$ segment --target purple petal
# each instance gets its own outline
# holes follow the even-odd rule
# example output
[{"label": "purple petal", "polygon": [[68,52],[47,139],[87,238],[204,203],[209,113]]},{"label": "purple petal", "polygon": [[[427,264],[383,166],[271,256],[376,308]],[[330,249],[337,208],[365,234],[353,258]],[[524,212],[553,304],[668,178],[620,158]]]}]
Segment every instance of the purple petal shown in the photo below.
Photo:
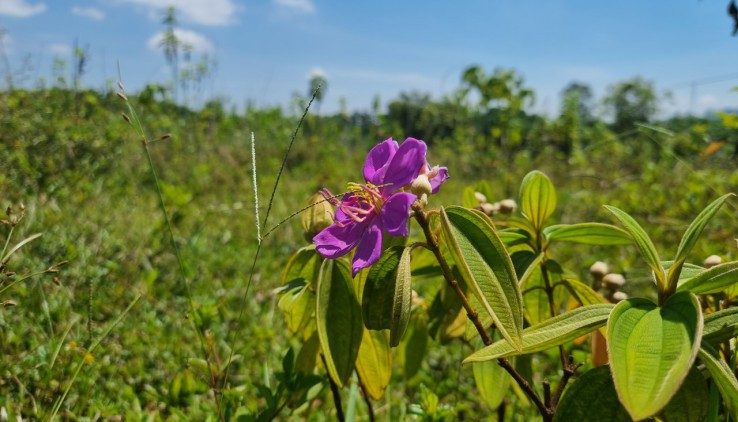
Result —
[{"label": "purple petal", "polygon": [[313,242],[316,246],[317,252],[325,258],[332,259],[340,257],[346,254],[357,245],[359,242],[364,231],[368,226],[364,223],[353,222],[343,227],[334,224],[324,229],[313,238]]},{"label": "purple petal", "polygon": [[374,146],[368,154],[365,162],[363,171],[365,180],[373,184],[378,185],[381,183],[387,170],[388,165],[399,148],[397,142],[390,138]]},{"label": "purple petal", "polygon": [[381,255],[382,247],[382,229],[378,218],[374,218],[366,229],[356,249],[352,264],[352,277],[354,277],[360,270],[369,266],[376,262]]},{"label": "purple petal", "polygon": [[420,171],[426,165],[426,144],[422,141],[412,138],[407,138],[401,145],[389,164],[381,184],[386,184],[391,183],[392,185],[381,190],[386,193],[393,192],[405,186],[417,177]]},{"label": "purple petal", "polygon": [[436,175],[430,181],[432,189],[432,194],[436,194],[439,190],[441,185],[449,178],[448,171],[447,167],[439,167]]},{"label": "purple petal", "polygon": [[391,196],[384,204],[381,211],[382,222],[383,226],[387,233],[393,236],[408,236],[408,222],[410,206],[417,199],[416,195],[406,192],[398,192]]}]

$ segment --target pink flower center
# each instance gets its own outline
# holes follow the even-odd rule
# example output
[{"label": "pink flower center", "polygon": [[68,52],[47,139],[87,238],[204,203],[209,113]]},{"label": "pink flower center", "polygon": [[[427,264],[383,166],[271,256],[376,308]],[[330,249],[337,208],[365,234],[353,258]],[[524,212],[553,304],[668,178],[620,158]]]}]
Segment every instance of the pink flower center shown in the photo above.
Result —
[{"label": "pink flower center", "polygon": [[334,223],[342,227],[355,222],[359,223],[364,221],[374,213],[378,216],[385,201],[378,187],[368,182],[365,184],[354,183],[352,182],[348,184],[348,191],[340,201],[326,189],[321,192],[325,198],[350,218],[350,221],[340,221],[334,217]]}]

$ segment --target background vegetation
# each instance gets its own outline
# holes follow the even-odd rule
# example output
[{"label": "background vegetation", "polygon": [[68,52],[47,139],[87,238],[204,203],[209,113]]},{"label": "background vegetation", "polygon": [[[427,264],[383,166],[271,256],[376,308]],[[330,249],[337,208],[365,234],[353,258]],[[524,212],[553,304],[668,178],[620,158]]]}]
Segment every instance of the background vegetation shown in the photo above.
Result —
[{"label": "background vegetation", "polygon": [[[262,217],[282,159],[309,96],[296,96],[291,112],[280,108],[236,110],[215,98],[194,109],[175,103],[172,88],[152,84],[130,98],[151,141],[150,147],[195,307],[192,313],[140,139],[121,114],[128,110],[114,91],[93,91],[80,88],[84,54],[80,51],[73,75],[33,89],[8,89],[0,93],[0,183],[3,207],[13,207],[8,222],[25,206],[25,214],[14,229],[10,246],[36,233],[44,233],[14,254],[0,282],[0,406],[9,415],[44,419],[74,379],[58,415],[66,419],[217,418],[217,407],[193,322],[205,332],[204,346],[222,368],[232,351],[236,358],[230,370],[227,396],[251,414],[268,405],[263,392],[277,384],[287,348],[299,342],[289,334],[279,312],[275,291],[281,284],[280,273],[291,253],[306,243],[298,218],[285,223],[264,241],[249,294],[245,294],[256,243],[249,138],[255,133]],[[551,119],[526,112],[536,95],[515,70],[469,67],[461,76],[462,88],[441,99],[417,92],[402,93],[382,111],[308,115],[299,130],[274,201],[270,227],[304,206],[309,196],[324,186],[341,193],[347,181],[359,180],[365,153],[376,143],[391,136],[401,140],[409,135],[427,141],[431,163],[448,166],[452,178],[433,201],[461,204],[463,188],[486,181],[491,188],[491,201],[516,197],[521,178],[532,169],[539,169],[553,179],[560,197],[555,222],[611,221],[601,206],[608,203],[631,213],[655,239],[659,250],[673,251],[686,225],[710,201],[736,188],[737,118],[728,114],[705,117],[681,116],[655,121],[663,97],[650,82],[637,78],[613,84],[606,98],[594,99],[587,85],[576,81],[562,90],[560,115]],[[430,386],[454,419],[470,412],[490,412],[478,401],[468,399],[476,395],[470,369],[460,365],[470,346],[458,340],[443,348],[430,338],[420,372],[409,374],[397,350],[393,380],[385,397],[375,405],[377,414],[393,420],[407,413],[413,404],[429,400],[425,386]],[[627,276],[626,292],[645,291],[649,270],[637,261],[635,248],[569,246],[556,251],[560,261],[586,279],[589,266],[600,259]],[[720,255],[727,259],[736,259],[734,208],[729,206],[709,227],[694,256]],[[326,382],[309,406],[283,412],[282,417],[332,419],[333,405]],[[46,272],[8,287],[17,278],[68,260],[60,272]],[[121,315],[122,319],[93,351],[91,347]],[[178,80],[180,96],[194,79]],[[426,280],[433,292],[441,280]],[[123,316],[138,294],[142,298]],[[79,361],[85,362],[75,379]]]}]

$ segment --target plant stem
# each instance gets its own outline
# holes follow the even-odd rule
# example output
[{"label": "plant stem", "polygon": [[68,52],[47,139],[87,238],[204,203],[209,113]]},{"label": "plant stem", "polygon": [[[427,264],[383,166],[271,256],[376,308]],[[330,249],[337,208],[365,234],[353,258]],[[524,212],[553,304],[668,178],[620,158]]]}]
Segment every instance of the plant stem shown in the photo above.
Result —
[{"label": "plant stem", "polygon": [[[441,252],[438,241],[432,233],[430,227],[428,216],[419,204],[415,203],[412,207],[416,220],[421,227],[425,235],[428,247],[433,253],[441,268],[444,278],[456,293],[460,300],[469,320],[472,322],[483,341],[486,346],[492,344],[492,340],[479,318],[478,313],[471,305],[455,279],[449,266]],[[554,410],[546,406],[537,393],[528,382],[512,365],[507,358],[500,358],[497,363],[508,372],[526,394],[535,404],[542,416],[544,421],[549,421],[553,419]]]},{"label": "plant stem", "polygon": [[[549,306],[550,314],[552,318],[556,316],[556,312],[554,300],[554,290],[553,286],[550,281],[547,267],[545,263],[545,258],[540,265],[542,276],[544,283]],[[566,353],[562,344],[557,347],[559,348],[560,360],[563,368],[566,368],[567,364],[567,360]]]},{"label": "plant stem", "polygon": [[359,385],[363,396],[367,405],[368,414],[370,422],[375,422],[375,416],[373,406],[370,397],[362,380],[357,371],[356,373],[359,381]]},{"label": "plant stem", "polygon": [[[336,410],[336,416],[339,422],[344,422],[345,418],[342,407],[340,392],[338,387],[332,379],[329,374],[326,374],[327,378],[328,378]],[[327,368],[327,364],[324,357],[321,352],[321,360],[323,361],[323,365]]]}]

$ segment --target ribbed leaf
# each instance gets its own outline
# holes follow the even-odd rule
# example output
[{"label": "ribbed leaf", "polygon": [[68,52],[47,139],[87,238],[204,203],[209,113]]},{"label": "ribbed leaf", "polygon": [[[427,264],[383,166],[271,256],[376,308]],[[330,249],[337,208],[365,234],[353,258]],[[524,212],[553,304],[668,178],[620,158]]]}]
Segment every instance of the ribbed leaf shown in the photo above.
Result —
[{"label": "ribbed leaf", "polygon": [[634,419],[639,420],[656,414],[666,405],[679,388],[695,359],[700,342],[703,322],[699,302],[695,296],[686,292],[679,292],[670,297],[662,308],[645,298],[632,298],[619,303],[613,311],[608,322],[607,335],[612,374],[620,400]]},{"label": "ribbed leaf", "polygon": [[589,286],[577,280],[571,279],[564,280],[564,284],[569,291],[582,306],[597,304],[608,303],[601,295],[596,292]]},{"label": "ribbed leaf", "polygon": [[[489,361],[475,363],[472,367],[475,384],[480,395],[486,404],[492,409],[496,409],[502,402],[509,390],[512,379],[505,369],[500,366],[494,359]],[[477,342],[481,345],[481,340]]]},{"label": "ribbed leaf", "polygon": [[543,230],[544,237],[549,241],[571,242],[592,245],[623,245],[633,243],[633,238],[625,231],[615,226],[601,223],[579,223],[577,224],[567,224],[555,225],[547,227]]},{"label": "ribbed leaf", "polygon": [[556,194],[555,189],[552,183],[544,173],[536,170],[529,173],[525,176],[521,184],[520,193],[520,203],[521,211],[532,224],[537,231],[540,231],[544,224],[555,210],[556,204]]},{"label": "ribbed leaf", "polygon": [[464,280],[474,293],[482,306],[493,318],[502,335],[517,348],[521,347],[521,334],[523,321],[522,297],[511,260],[501,241],[488,221],[473,211],[459,207],[441,208],[441,225],[447,246]]},{"label": "ribbed leaf", "polygon": [[[684,263],[680,272],[679,277],[678,286],[682,284],[688,280],[700,274],[706,270],[706,268],[693,264],[688,263]],[[674,261],[662,261],[662,265],[666,273],[674,263]]]},{"label": "ribbed leaf", "polygon": [[427,323],[425,313],[415,311],[411,317],[405,337],[398,348],[400,357],[403,370],[406,380],[412,378],[420,369],[425,357],[429,336]]},{"label": "ribbed leaf", "polygon": [[282,284],[286,284],[296,279],[303,279],[310,283],[314,283],[317,277],[320,267],[322,259],[315,249],[315,245],[312,245],[301,248],[293,254],[282,273]]},{"label": "ribbed leaf", "polygon": [[353,371],[363,334],[363,326],[360,306],[350,285],[352,279],[348,264],[341,260],[325,260],[321,266],[318,278],[316,305],[317,329],[322,351],[330,377],[340,388],[344,385]]},{"label": "ribbed leaf", "polygon": [[378,400],[384,395],[384,392],[390,381],[392,365],[388,334],[386,330],[379,331],[373,330],[364,330],[363,337],[356,362],[356,369],[367,392],[373,399]]},{"label": "ribbed leaf", "polygon": [[685,281],[678,285],[677,291],[689,291],[696,294],[704,294],[717,293],[738,282],[738,261],[733,261],[714,266]]},{"label": "ribbed leaf", "polygon": [[738,419],[738,383],[731,369],[724,361],[713,356],[714,351],[709,351],[704,347],[699,349],[699,356],[700,360],[706,367],[710,373],[714,382],[717,386],[726,405],[729,410],[733,420]]},{"label": "ribbed leaf", "polygon": [[519,229],[509,229],[507,230],[497,231],[497,233],[502,242],[507,246],[512,246],[524,243],[526,243],[530,238],[527,232],[523,230]]},{"label": "ribbed leaf", "polygon": [[[546,283],[542,276],[542,271],[539,265],[535,267],[531,266],[527,268],[533,272],[526,271],[523,281],[521,283],[521,288],[524,293],[524,315],[529,324],[534,325],[538,324],[552,317],[551,307],[546,289]],[[568,293],[565,287],[560,283],[564,278],[563,270],[559,264],[552,260],[547,260],[546,266],[550,284],[553,286],[553,301],[554,309],[557,313],[568,297]]]},{"label": "ribbed leaf", "polygon": [[714,345],[729,340],[738,335],[738,307],[734,307],[723,310],[707,315],[704,319],[704,327],[702,340]]},{"label": "ribbed leaf", "polygon": [[615,207],[606,205],[605,208],[613,214],[631,235],[642,255],[653,272],[656,280],[657,286],[660,292],[667,291],[666,278],[656,249],[651,240],[640,225],[629,215],[623,211]]},{"label": "ribbed leaf", "polygon": [[523,346],[521,350],[516,350],[505,338],[477,351],[465,359],[462,363],[482,362],[503,357],[539,352],[569,342],[606,324],[609,314],[615,305],[609,304],[600,304],[581,307],[559,315],[540,324],[526,328],[523,332]]},{"label": "ribbed leaf", "polygon": [[364,323],[367,328],[375,330],[389,329],[391,325],[397,268],[399,264],[402,254],[405,248],[401,246],[397,246],[388,249],[384,252],[378,261],[370,267],[364,287],[362,298],[362,310]]},{"label": "ribbed leaf", "polygon": [[402,338],[407,328],[411,312],[412,297],[411,274],[411,253],[413,246],[404,248],[397,269],[395,283],[394,295],[390,328],[390,345],[395,348]]},{"label": "ribbed leaf", "polygon": [[583,422],[631,422],[632,420],[618,399],[610,372],[609,366],[601,366],[592,369],[579,376],[573,384],[567,388],[557,407],[553,422],[568,422],[572,421]]},{"label": "ribbed leaf", "polygon": [[314,330],[314,326],[309,326],[314,320],[313,316],[315,309],[315,295],[309,288],[307,283],[301,279],[296,279],[288,284],[281,293],[281,296],[278,302],[278,306],[283,313],[288,329],[295,334],[301,334],[304,339],[308,339]]},{"label": "ribbed leaf", "polygon": [[705,379],[696,367],[692,366],[687,377],[678,391],[664,409],[661,416],[665,422],[685,422],[704,421],[707,416],[709,405],[709,390]]},{"label": "ribbed leaf", "polygon": [[707,206],[692,222],[686,231],[682,238],[675,257],[673,266],[669,269],[668,276],[668,283],[671,289],[675,288],[678,280],[682,265],[685,261],[688,254],[692,249],[696,243],[705,227],[729,197],[734,196],[734,194],[730,193],[720,197]]}]

